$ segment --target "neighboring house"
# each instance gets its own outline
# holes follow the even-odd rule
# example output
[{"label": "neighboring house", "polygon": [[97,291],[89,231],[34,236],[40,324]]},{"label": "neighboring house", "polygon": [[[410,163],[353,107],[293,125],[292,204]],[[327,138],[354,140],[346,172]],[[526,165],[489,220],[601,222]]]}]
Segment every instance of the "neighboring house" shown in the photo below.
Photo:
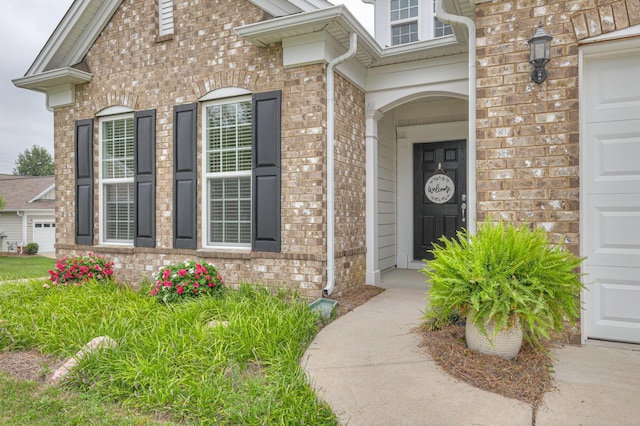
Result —
[{"label": "neighboring house", "polygon": [[37,177],[0,174],[0,191],[6,202],[5,208],[0,213],[0,252],[17,252],[28,243],[34,242],[39,245],[39,252],[54,252],[55,234],[55,185],[53,176],[47,176]]},{"label": "neighboring house", "polygon": [[[13,81],[19,87],[44,92],[55,119],[58,256],[94,250],[115,260],[118,278],[135,284],[164,264],[190,257],[215,262],[229,282],[248,281],[295,288],[312,298],[363,283],[377,284],[386,269],[420,267],[434,240],[490,216],[546,227],[554,241],[563,240],[573,252],[587,256],[583,270],[590,275],[581,330],[567,331],[567,340],[578,341],[591,337],[640,343],[640,161],[640,86],[635,81],[640,72],[640,8],[637,0],[528,1],[432,0],[364,0],[375,5],[376,35],[372,38],[346,8],[321,0],[135,0],[76,0],[25,76]],[[540,21],[553,38],[547,80],[540,84],[531,81],[528,42]],[[440,175],[441,185],[425,185],[433,175]]]}]

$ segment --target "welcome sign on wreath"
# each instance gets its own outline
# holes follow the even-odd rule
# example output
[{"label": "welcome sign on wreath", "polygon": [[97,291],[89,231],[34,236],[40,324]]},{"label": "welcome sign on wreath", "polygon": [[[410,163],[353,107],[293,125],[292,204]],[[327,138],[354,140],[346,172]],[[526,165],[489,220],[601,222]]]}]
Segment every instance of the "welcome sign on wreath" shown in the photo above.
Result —
[{"label": "welcome sign on wreath", "polygon": [[455,185],[452,179],[445,174],[435,174],[428,179],[425,185],[425,196],[432,202],[438,204],[442,204],[447,202],[453,198],[455,191]]}]

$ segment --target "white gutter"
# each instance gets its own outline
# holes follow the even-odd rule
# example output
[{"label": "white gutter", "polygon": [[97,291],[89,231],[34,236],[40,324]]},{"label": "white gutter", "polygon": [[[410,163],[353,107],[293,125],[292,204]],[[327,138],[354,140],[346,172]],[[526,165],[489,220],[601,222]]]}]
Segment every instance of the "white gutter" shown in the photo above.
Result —
[{"label": "white gutter", "polygon": [[20,210],[16,210],[16,215],[22,218],[22,240],[20,246],[23,248],[26,243],[27,239],[27,217],[26,213],[22,210],[22,215]]},{"label": "white gutter", "polygon": [[330,61],[327,67],[327,138],[326,142],[327,146],[327,284],[323,290],[323,296],[327,296],[332,293],[335,285],[335,188],[335,119],[335,112],[334,108],[335,100],[335,81],[334,68],[346,60],[354,56],[357,50],[357,33],[353,32],[350,35],[350,43],[349,50],[344,54]]},{"label": "white gutter", "polygon": [[464,16],[454,15],[446,12],[443,7],[442,0],[436,0],[435,5],[437,18],[441,21],[448,24],[456,23],[465,25],[468,29],[469,41],[468,64],[469,72],[469,83],[468,105],[469,127],[467,156],[468,162],[468,170],[467,207],[468,219],[466,228],[474,235],[476,227],[475,217],[476,219],[476,49],[476,31],[475,22],[470,18]]}]

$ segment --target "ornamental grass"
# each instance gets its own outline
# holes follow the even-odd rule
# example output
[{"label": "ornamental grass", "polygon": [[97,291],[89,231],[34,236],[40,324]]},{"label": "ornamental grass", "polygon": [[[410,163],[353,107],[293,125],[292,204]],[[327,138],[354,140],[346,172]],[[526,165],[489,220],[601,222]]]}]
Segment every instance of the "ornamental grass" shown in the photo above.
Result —
[{"label": "ornamental grass", "polygon": [[327,404],[320,402],[308,384],[300,362],[303,353],[317,331],[317,318],[303,300],[290,293],[273,293],[263,288],[245,285],[236,290],[223,291],[219,297],[190,298],[182,303],[160,304],[146,292],[137,292],[119,285],[105,286],[93,279],[80,286],[54,286],[44,289],[41,282],[0,285],[0,351],[36,350],[62,359],[71,356],[93,337],[106,335],[118,341],[116,349],[100,350],[82,359],[62,387],[91,399],[110,403],[186,424],[299,424],[336,425],[336,418]]}]

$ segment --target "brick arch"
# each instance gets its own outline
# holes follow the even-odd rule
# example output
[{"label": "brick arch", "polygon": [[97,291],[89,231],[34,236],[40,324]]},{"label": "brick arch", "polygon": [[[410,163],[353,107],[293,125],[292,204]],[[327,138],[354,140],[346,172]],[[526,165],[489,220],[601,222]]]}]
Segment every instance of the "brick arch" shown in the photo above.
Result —
[{"label": "brick arch", "polygon": [[[631,26],[640,25],[640,0],[618,0],[590,9],[578,12],[571,17],[572,25],[577,41],[627,28]],[[602,1],[599,3],[606,3]]]},{"label": "brick arch", "polygon": [[135,110],[138,102],[137,95],[131,92],[121,91],[115,91],[113,92],[107,93],[97,97],[94,100],[94,107],[96,112],[102,111],[106,108],[113,106],[125,106]]},{"label": "brick arch", "polygon": [[238,70],[233,72],[217,72],[210,77],[193,83],[193,88],[197,99],[214,90],[227,87],[237,87],[246,89],[253,92],[258,78],[258,74],[251,72]]}]

